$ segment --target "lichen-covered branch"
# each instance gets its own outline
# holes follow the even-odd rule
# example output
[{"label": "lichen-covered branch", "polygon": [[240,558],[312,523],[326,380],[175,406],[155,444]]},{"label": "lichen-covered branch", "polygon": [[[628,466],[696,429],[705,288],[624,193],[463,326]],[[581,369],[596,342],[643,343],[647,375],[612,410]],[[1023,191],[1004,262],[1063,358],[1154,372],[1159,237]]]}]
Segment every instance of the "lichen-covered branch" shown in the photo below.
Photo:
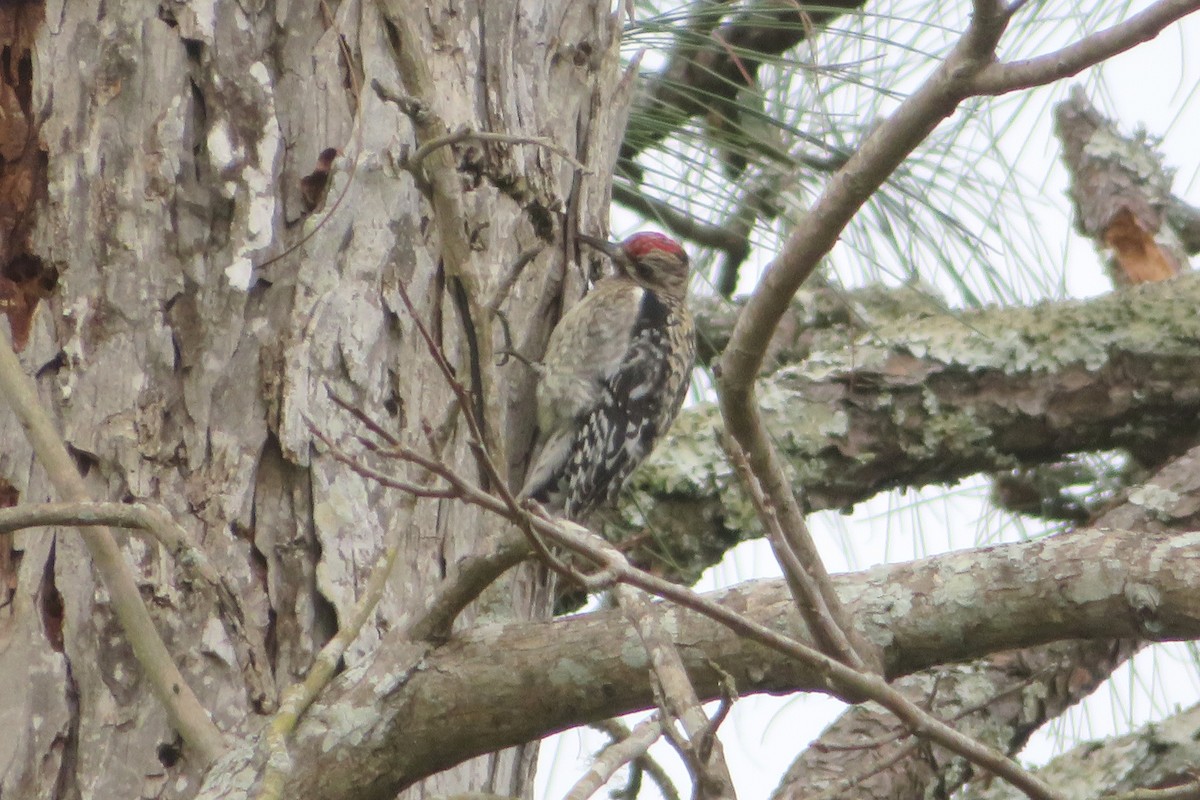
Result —
[{"label": "lichen-covered branch", "polygon": [[[955,482],[972,474],[1056,459],[1070,453],[1127,447],[1149,463],[1158,463],[1197,430],[1200,397],[1200,321],[1194,311],[1200,301],[1200,277],[1185,275],[1165,284],[1150,284],[1090,300],[974,312],[901,315],[889,322],[881,314],[866,333],[843,348],[811,351],[806,361],[780,370],[759,385],[759,402],[773,441],[785,460],[790,479],[813,509],[845,509],[883,490]],[[609,529],[611,538],[638,538],[635,560],[691,581],[737,541],[762,534],[719,445],[720,418],[715,405],[700,404],[684,411],[655,455],[634,477],[632,495]]]},{"label": "lichen-covered branch", "polygon": [[[1071,797],[1100,797],[1123,800],[1131,794],[1141,800],[1175,800],[1200,796],[1196,776],[1200,766],[1200,704],[1179,712],[1164,720],[1143,726],[1132,733],[1102,742],[1084,742],[1056,758],[1038,771],[1045,778],[1069,792]],[[962,796],[968,800],[1020,800],[1020,793],[1007,790],[999,781],[972,785]],[[1154,793],[1145,787],[1162,790],[1177,788],[1176,794]]]},{"label": "lichen-covered branch", "polygon": [[[508,493],[501,500],[463,478],[452,468],[406,448],[396,448],[396,456],[436,474],[449,488],[473,505],[495,512],[518,524],[534,540],[548,566],[595,592],[613,585],[622,609],[629,615],[632,589],[648,592],[711,619],[750,642],[793,659],[822,676],[824,690],[838,697],[872,699],[896,715],[911,733],[945,747],[981,769],[1022,788],[1032,800],[1062,800],[1058,794],[1003,753],[964,734],[925,711],[881,679],[881,664],[870,672],[835,659],[794,638],[778,632],[729,607],[630,566],[626,558],[594,533],[573,523],[532,515],[518,507]],[[699,698],[686,699],[690,694],[683,664],[668,665],[674,645],[665,650],[650,643],[651,637],[662,643],[668,640],[642,626],[636,626],[659,681],[651,682],[655,699],[668,717],[684,721],[689,741],[682,739],[671,724],[663,731],[686,758],[697,785],[724,797],[732,784],[719,768],[719,754],[713,735],[737,690],[728,677],[722,681],[723,707],[709,723],[699,711]],[[540,538],[594,564],[597,570],[587,575],[568,567],[548,553]],[[809,638],[825,647],[823,620],[801,613]],[[859,631],[845,629],[850,640],[866,642]],[[820,591],[837,592],[826,577]],[[206,798],[228,787],[218,784],[210,788]],[[281,775],[272,754],[269,762],[275,775]],[[643,623],[648,618],[634,614]]]},{"label": "lichen-covered branch", "polygon": [[[1133,640],[1068,642],[1008,652],[978,662],[940,667],[899,679],[894,685],[908,697],[963,732],[1009,754],[1016,754],[1036,729],[1089,694],[1134,651]],[[874,705],[866,704],[849,708],[791,764],[771,800],[832,800],[843,797],[870,800],[925,797],[934,785],[955,791],[976,773],[969,764],[940,747],[929,747],[909,735],[896,718]]]},{"label": "lichen-covered branch", "polygon": [[[761,375],[768,375],[780,368],[804,360],[811,352],[835,350],[849,346],[866,332],[901,320],[953,313],[932,287],[916,285],[890,287],[879,283],[855,288],[803,287],[796,295],[782,317],[769,343]],[[722,297],[702,296],[690,300],[697,326],[698,362],[710,365],[727,345],[739,312],[745,303],[745,298],[727,299]]]}]

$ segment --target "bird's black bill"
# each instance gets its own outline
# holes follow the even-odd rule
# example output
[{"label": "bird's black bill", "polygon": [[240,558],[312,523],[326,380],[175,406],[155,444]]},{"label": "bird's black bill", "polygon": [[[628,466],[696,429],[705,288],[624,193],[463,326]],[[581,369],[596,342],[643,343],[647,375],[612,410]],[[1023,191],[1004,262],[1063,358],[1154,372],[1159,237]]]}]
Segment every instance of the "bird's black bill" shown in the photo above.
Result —
[{"label": "bird's black bill", "polygon": [[615,260],[620,260],[623,254],[620,244],[608,241],[607,240],[580,233],[576,235],[580,241],[604,253]]}]

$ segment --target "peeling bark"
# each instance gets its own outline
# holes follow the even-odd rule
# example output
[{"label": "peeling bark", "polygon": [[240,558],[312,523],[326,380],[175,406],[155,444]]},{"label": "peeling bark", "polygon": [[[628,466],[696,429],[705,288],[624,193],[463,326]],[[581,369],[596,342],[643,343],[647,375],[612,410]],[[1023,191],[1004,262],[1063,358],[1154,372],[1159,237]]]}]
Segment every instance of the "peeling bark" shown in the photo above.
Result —
[{"label": "peeling bark", "polygon": [[33,63],[35,44],[46,11],[42,2],[23,2],[0,7],[0,311],[7,317],[14,349],[19,353],[28,343],[34,317],[40,304],[55,288],[58,276],[53,268],[47,267],[30,245],[38,206],[45,202],[47,191],[47,148],[41,137],[42,118],[35,113]]}]

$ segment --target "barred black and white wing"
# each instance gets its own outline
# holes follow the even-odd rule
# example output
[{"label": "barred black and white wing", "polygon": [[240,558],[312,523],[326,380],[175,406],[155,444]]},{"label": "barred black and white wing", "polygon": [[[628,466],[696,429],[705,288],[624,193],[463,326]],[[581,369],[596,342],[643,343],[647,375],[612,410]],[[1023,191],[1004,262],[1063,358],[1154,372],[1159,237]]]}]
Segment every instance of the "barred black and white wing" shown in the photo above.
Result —
[{"label": "barred black and white wing", "polygon": [[602,505],[613,503],[632,472],[653,449],[678,412],[687,390],[696,348],[689,314],[681,304],[667,303],[652,291],[640,291],[640,304],[622,358],[603,376],[593,406],[583,410],[568,426],[544,443],[525,493],[573,519],[583,518]]}]

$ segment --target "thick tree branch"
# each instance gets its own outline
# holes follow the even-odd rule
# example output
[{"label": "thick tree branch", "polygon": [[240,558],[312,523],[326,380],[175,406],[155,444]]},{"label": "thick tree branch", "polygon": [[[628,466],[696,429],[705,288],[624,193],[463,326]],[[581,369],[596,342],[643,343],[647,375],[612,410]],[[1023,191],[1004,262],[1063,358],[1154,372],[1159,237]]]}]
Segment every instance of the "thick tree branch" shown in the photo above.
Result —
[{"label": "thick tree branch", "polygon": [[[346,677],[315,705],[297,733],[293,751],[298,763],[294,791],[307,798],[388,796],[400,786],[472,755],[652,704],[643,661],[627,656],[634,644],[620,612],[600,612],[582,617],[543,623],[522,623],[469,632],[429,655],[402,642],[385,642],[370,664]],[[1036,542],[969,551],[839,577],[836,583],[863,635],[883,645],[891,678],[945,662],[1067,638],[1154,637],[1172,639],[1200,636],[1200,600],[1192,588],[1200,581],[1200,533],[1170,534],[1121,530],[1088,530]],[[724,673],[732,676],[740,692],[825,690],[828,676],[742,639],[721,625],[682,608],[669,608],[663,621],[675,634],[693,683],[702,697],[717,697]],[[788,635],[804,637],[785,586],[777,581],[743,586],[718,594],[720,603]],[[336,767],[317,757],[329,741],[352,742]]]},{"label": "thick tree branch", "polygon": [[[630,731],[620,720],[612,720],[596,723],[593,727],[609,735],[613,741],[594,757],[587,771],[564,796],[564,800],[588,800],[601,790],[620,767],[633,762],[635,770],[653,762],[645,756],[646,751],[662,736],[662,724],[660,716],[656,713],[639,723],[634,729]],[[655,781],[664,795],[669,791],[663,788],[666,782],[659,779],[667,777],[660,772]]]},{"label": "thick tree branch", "polygon": [[[396,452],[404,460],[429,470],[445,481],[467,501],[518,523],[533,540],[540,537],[592,563],[597,571],[589,575],[578,573],[547,554],[546,559],[551,567],[594,591],[611,586],[639,589],[704,615],[749,641],[801,662],[823,677],[825,690],[841,697],[862,697],[872,699],[896,715],[913,734],[948,748],[983,769],[1020,787],[1033,800],[1058,800],[1059,795],[1003,753],[962,734],[913,703],[874,674],[861,671],[828,657],[809,645],[774,630],[726,606],[631,566],[623,555],[597,535],[573,523],[529,514],[517,507],[508,493],[499,499],[467,481],[452,468],[410,451]],[[664,731],[687,754],[695,753],[698,787],[714,782],[728,787],[728,782],[701,765],[716,757],[711,729],[708,725],[697,747],[679,741],[673,728]],[[717,667],[722,676],[723,696],[737,696],[730,677]],[[206,798],[228,788],[219,783],[209,786]],[[379,784],[377,777],[359,775],[362,785]],[[384,795],[394,791],[390,786],[374,787]],[[712,725],[717,725],[725,713],[719,711]],[[655,691],[656,701],[664,696]],[[655,673],[664,678],[661,668]],[[678,710],[666,712],[676,716]]]},{"label": "thick tree branch", "polygon": [[[973,474],[1057,459],[1074,452],[1129,448],[1153,464],[1200,432],[1200,317],[1200,276],[1184,275],[1166,283],[1145,285],[1094,299],[947,315],[919,311],[887,321],[887,313],[868,312],[868,333],[828,352],[819,334],[807,363],[783,369],[760,385],[764,419],[786,463],[790,479],[812,509],[845,509],[886,489],[955,482]],[[702,404],[682,412],[658,453],[635,475],[629,504],[609,530],[645,543],[630,553],[632,559],[689,583],[737,541],[762,535],[720,448],[721,422],[715,406]],[[799,315],[802,323],[827,316],[806,308]],[[845,341],[847,329],[830,331],[827,341]]]},{"label": "thick tree branch", "polygon": [[[932,288],[919,285],[890,287],[878,283],[850,289],[806,286],[799,291],[783,316],[769,344],[760,376],[769,374],[780,368],[802,361],[815,351],[835,351],[850,346],[864,334],[901,320],[953,313]],[[692,298],[691,305],[697,323],[698,362],[710,365],[717,359],[728,343],[738,316],[745,303],[745,297],[732,300],[710,296]]]}]

